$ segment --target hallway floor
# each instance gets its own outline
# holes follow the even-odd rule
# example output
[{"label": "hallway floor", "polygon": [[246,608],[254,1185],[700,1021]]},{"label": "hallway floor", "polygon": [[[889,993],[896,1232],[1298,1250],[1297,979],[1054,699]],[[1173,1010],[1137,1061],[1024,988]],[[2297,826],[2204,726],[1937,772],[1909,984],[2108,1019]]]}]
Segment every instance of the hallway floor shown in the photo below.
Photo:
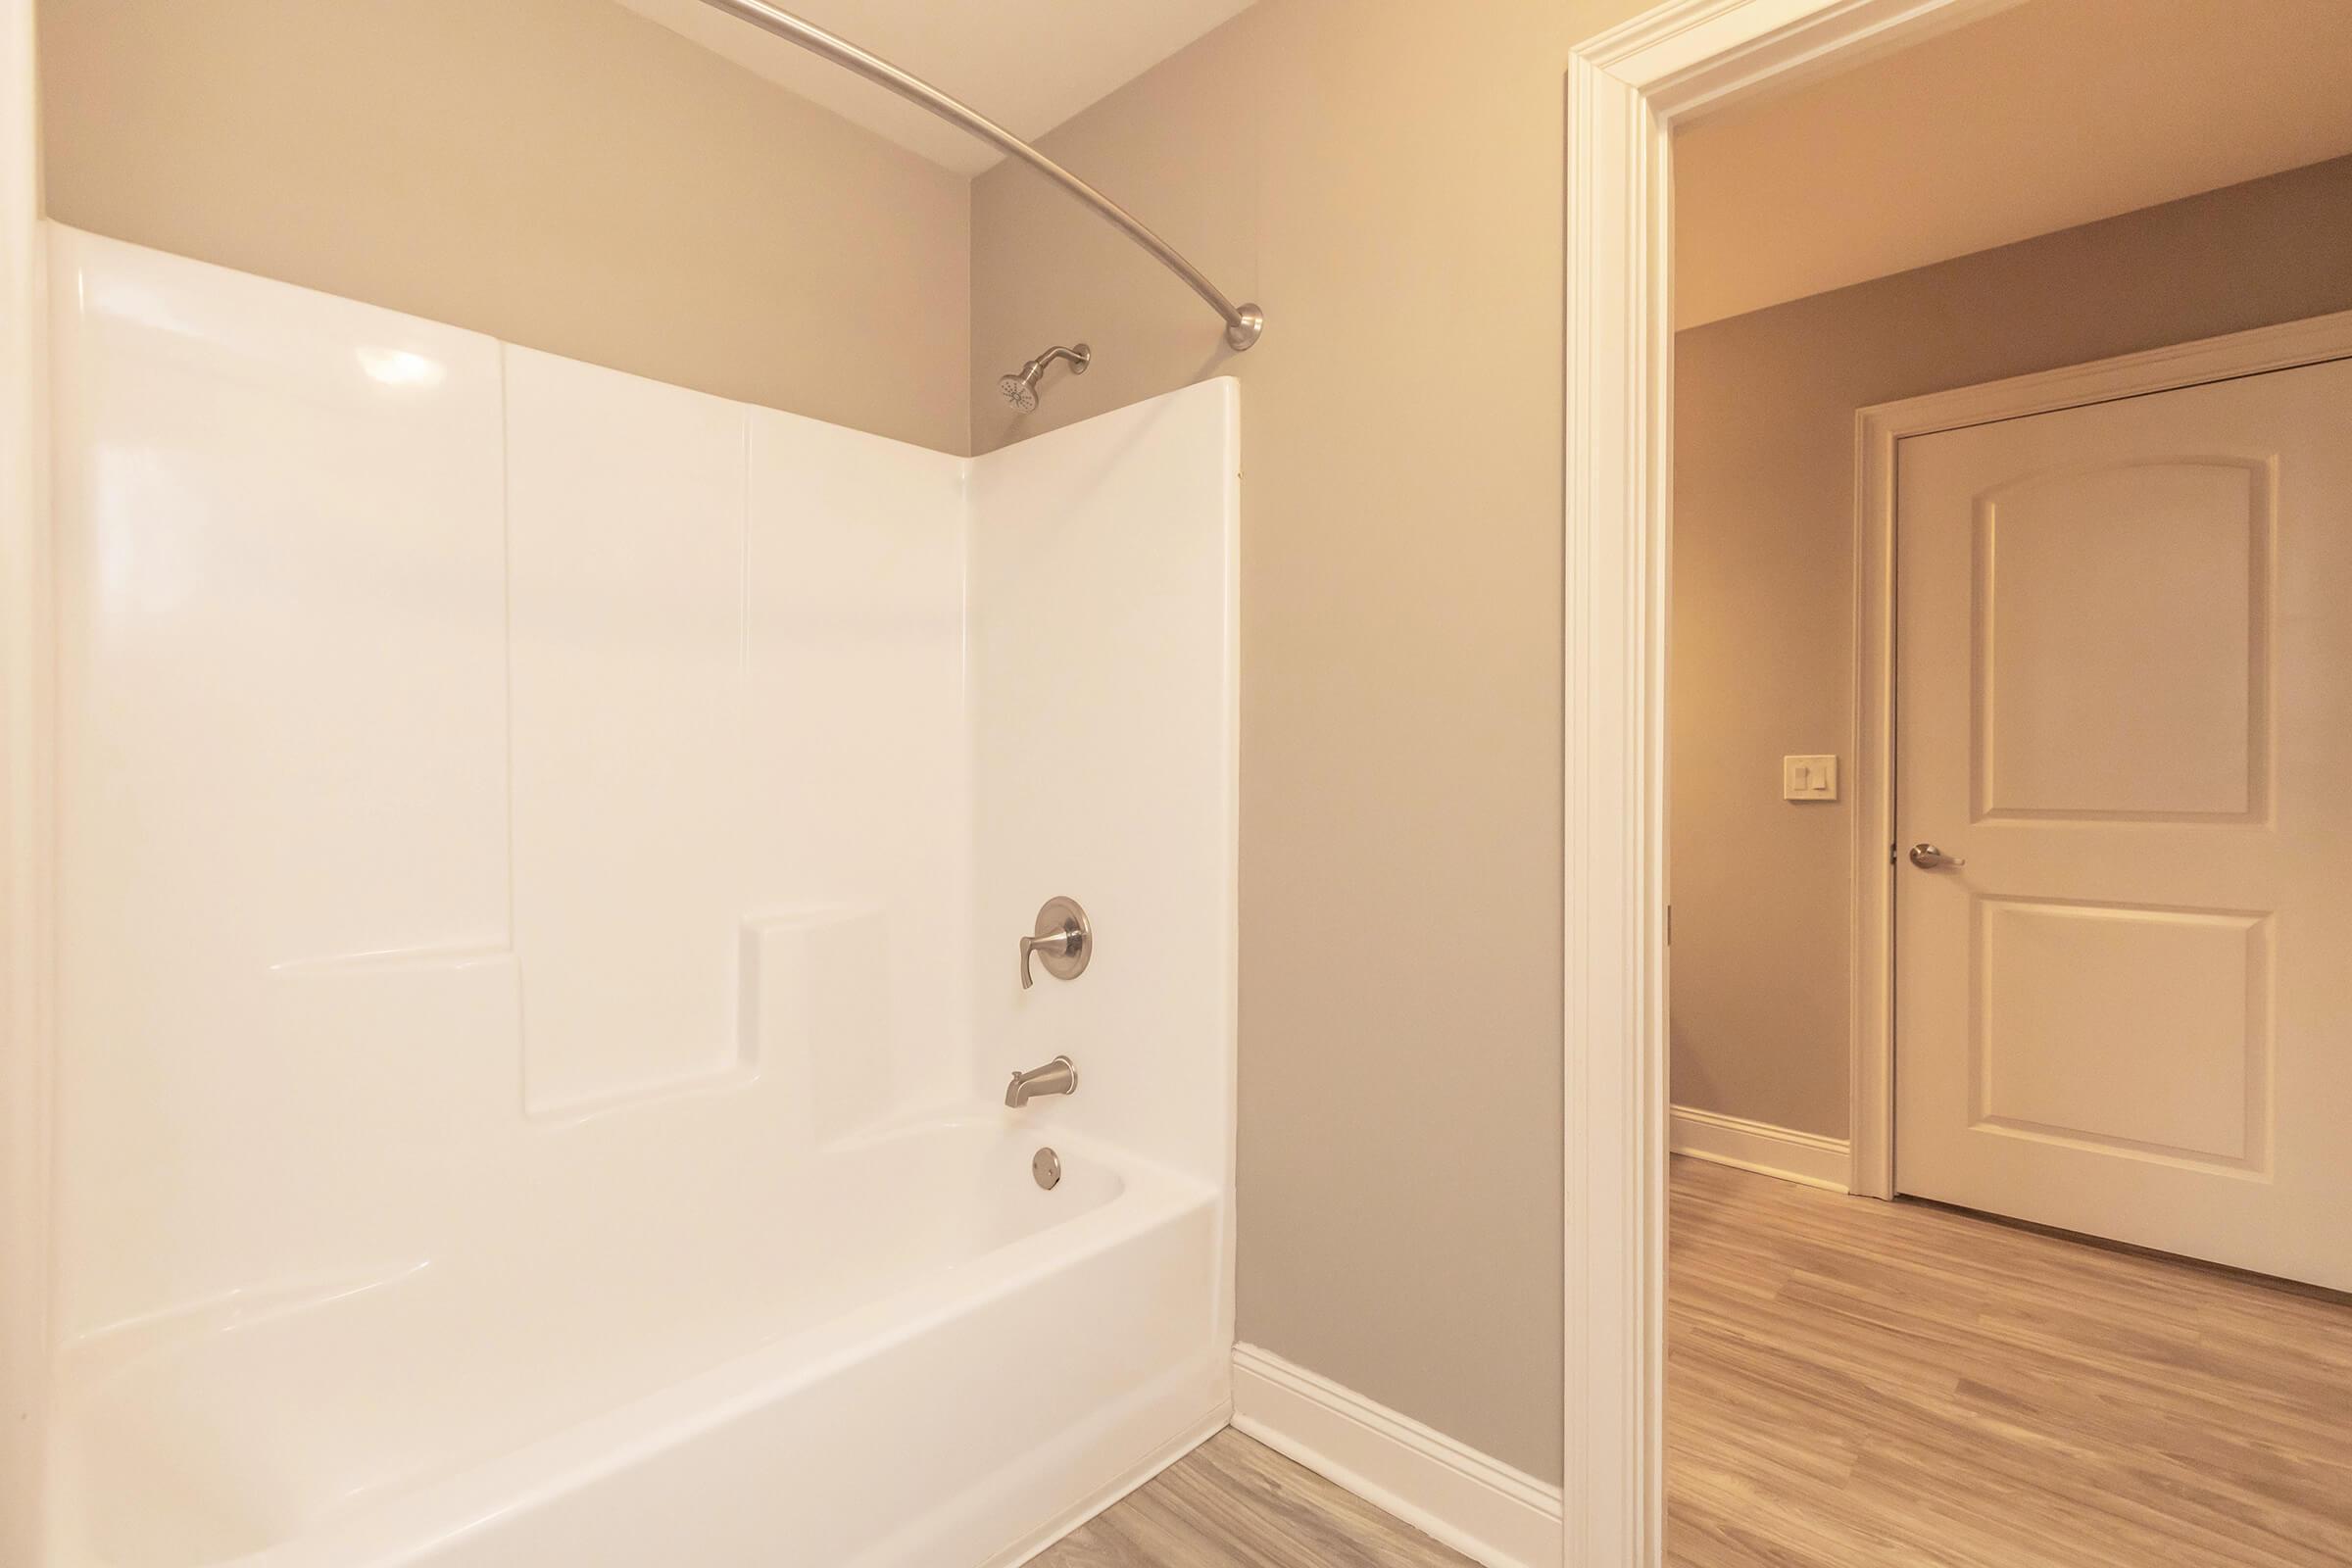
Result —
[{"label": "hallway floor", "polygon": [[[2048,1236],[1932,1206],[1860,1200],[1680,1157],[1671,1172],[1668,1419],[1669,1568],[2339,1568],[2352,1561],[2352,1305],[2323,1296]],[[1464,1568],[1466,1559],[1230,1429],[1036,1560],[1036,1568]]]},{"label": "hallway floor", "polygon": [[1674,1568],[2280,1568],[2352,1564],[2352,1305],[2311,1293],[2049,1236],[1929,1205],[1864,1200],[1681,1157],[1673,1161],[1668,1396],[1669,1559]]}]

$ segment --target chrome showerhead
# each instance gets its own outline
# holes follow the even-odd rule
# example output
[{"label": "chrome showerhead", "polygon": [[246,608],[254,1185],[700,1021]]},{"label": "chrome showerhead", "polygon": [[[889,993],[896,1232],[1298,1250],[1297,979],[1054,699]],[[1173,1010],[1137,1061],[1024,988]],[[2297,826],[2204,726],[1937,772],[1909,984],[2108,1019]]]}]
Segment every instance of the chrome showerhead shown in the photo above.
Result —
[{"label": "chrome showerhead", "polygon": [[1082,342],[1073,347],[1055,346],[1027,362],[1018,372],[1001,377],[999,385],[1000,394],[1016,412],[1025,414],[1034,410],[1038,403],[1038,384],[1046,368],[1056,360],[1067,360],[1074,374],[1083,374],[1091,365],[1091,348]]}]

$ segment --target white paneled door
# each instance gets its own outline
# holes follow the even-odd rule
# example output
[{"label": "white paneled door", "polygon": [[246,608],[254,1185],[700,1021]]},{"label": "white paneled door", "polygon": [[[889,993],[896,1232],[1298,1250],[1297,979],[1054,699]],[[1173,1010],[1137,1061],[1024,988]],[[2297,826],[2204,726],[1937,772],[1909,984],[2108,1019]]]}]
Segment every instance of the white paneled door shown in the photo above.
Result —
[{"label": "white paneled door", "polygon": [[2334,362],[1911,438],[1899,446],[1896,706],[1896,1159],[1901,1192],[2326,1286],[2352,1290],[2352,362]]}]

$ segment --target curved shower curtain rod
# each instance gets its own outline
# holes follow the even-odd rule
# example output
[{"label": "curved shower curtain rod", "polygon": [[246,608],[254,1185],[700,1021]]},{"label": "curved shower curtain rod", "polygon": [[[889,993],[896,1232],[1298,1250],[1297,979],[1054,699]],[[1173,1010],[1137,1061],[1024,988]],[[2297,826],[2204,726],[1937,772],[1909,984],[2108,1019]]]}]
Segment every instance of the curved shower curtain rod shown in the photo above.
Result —
[{"label": "curved shower curtain rod", "polygon": [[1264,315],[1255,304],[1235,305],[1202,273],[1133,214],[1009,131],[919,78],[828,32],[762,0],[704,0],[709,5],[838,64],[1031,166],[1130,236],[1187,283],[1225,319],[1225,340],[1235,352],[1251,348],[1263,330]]}]

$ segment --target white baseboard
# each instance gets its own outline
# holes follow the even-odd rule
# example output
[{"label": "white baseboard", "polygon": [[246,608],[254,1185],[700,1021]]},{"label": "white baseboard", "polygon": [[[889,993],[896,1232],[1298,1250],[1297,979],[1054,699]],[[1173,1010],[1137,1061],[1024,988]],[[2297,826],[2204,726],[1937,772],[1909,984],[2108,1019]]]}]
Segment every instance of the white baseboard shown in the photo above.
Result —
[{"label": "white baseboard", "polygon": [[1851,1157],[1849,1142],[1690,1107],[1673,1107],[1670,1144],[1673,1152],[1845,1194],[1850,1191]]},{"label": "white baseboard", "polygon": [[1558,1568],[1563,1549],[1561,1492],[1410,1419],[1255,1347],[1234,1348],[1234,1427],[1489,1568]]}]

